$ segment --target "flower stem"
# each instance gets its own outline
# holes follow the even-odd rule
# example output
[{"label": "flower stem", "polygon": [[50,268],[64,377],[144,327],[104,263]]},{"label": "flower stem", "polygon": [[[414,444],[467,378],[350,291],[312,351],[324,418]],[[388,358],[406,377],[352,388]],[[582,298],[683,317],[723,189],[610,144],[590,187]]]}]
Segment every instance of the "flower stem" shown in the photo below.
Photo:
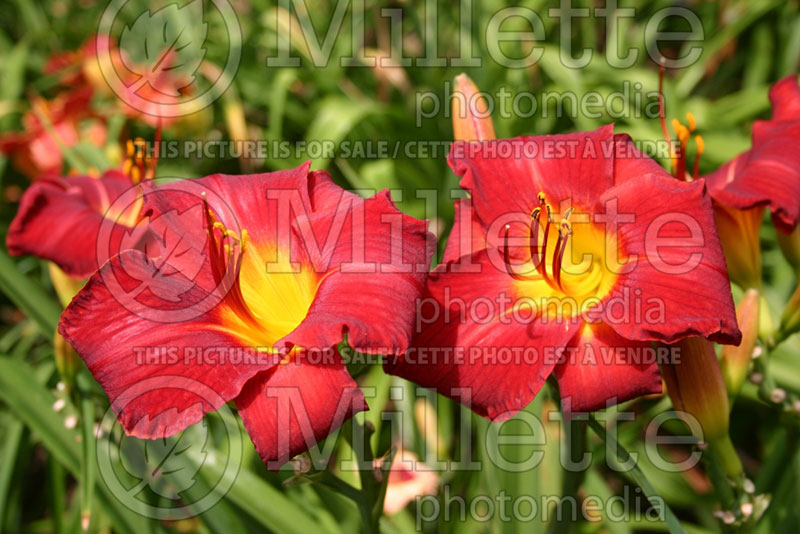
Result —
[{"label": "flower stem", "polygon": [[619,461],[624,465],[632,465],[628,473],[633,480],[641,489],[652,505],[657,508],[663,508],[665,516],[665,524],[670,534],[685,534],[685,531],[676,517],[663,498],[659,496],[655,489],[637,465],[633,463],[629,452],[615,439],[613,435],[607,433],[603,426],[590,413],[588,421],[588,425],[604,442],[613,444],[620,455]]},{"label": "flower stem", "polygon": [[[586,469],[564,469],[563,474],[561,495],[564,506],[551,524],[549,530],[550,534],[564,534],[569,533],[573,524],[573,517],[577,517],[578,513],[578,491],[586,473]],[[586,424],[583,420],[573,419],[569,421],[564,420],[565,438],[563,445],[567,462],[581,461],[575,456],[581,456],[586,449]]]}]

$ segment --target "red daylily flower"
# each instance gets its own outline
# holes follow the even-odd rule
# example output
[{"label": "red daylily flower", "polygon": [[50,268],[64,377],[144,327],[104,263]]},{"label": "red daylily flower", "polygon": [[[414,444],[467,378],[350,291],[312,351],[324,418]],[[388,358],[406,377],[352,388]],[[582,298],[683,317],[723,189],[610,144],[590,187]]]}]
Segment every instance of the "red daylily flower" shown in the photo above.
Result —
[{"label": "red daylily flower", "polygon": [[796,226],[800,215],[800,152],[795,147],[800,138],[800,88],[795,74],[779,80],[770,90],[769,95],[773,110],[771,120],[754,122],[752,136],[753,140],[751,149],[743,153],[705,177],[712,199],[725,206],[741,210],[764,206],[769,206],[775,226],[787,234]]},{"label": "red daylily flower", "polygon": [[[359,352],[398,353],[408,349],[414,322],[413,302],[423,290],[430,258],[426,224],[398,212],[386,191],[366,200],[340,189],[324,171],[309,172],[309,163],[294,169],[272,173],[240,176],[217,175],[156,187],[145,181],[144,214],[154,219],[172,212],[176,214],[159,251],[126,251],[109,261],[88,282],[62,316],[58,330],[70,341],[109,396],[121,424],[128,433],[143,438],[165,437],[178,432],[228,401],[234,401],[260,456],[272,469],[337,429],[345,419],[368,407],[335,348],[345,338]],[[172,350],[173,358],[140,359],[145,349],[150,355]],[[157,388],[132,395],[130,390],[155,381]],[[291,410],[284,410],[283,398],[291,399]],[[135,294],[137,309],[126,297]],[[221,357],[244,353],[243,359]],[[176,382],[190,385],[174,390]]]},{"label": "red daylily flower", "polygon": [[800,137],[800,88],[794,74],[779,80],[770,90],[770,100],[774,111],[770,121],[756,121],[753,126],[752,147],[704,178],[714,201],[717,226],[723,246],[731,279],[744,288],[760,288],[762,275],[759,233],[765,208],[770,208],[773,223],[782,235],[789,234],[796,228],[800,211],[800,154],[793,146]]},{"label": "red daylily flower", "polygon": [[35,182],[23,194],[18,211],[9,228],[6,243],[9,253],[13,255],[29,254],[52,261],[70,277],[82,279],[95,272],[108,256],[98,258],[97,242],[101,227],[105,222],[111,226],[112,250],[119,250],[123,237],[127,235],[126,243],[133,244],[139,240],[130,233],[138,218],[138,206],[134,203],[123,213],[111,213],[109,210],[116,199],[134,186],[130,178],[119,171],[110,170],[97,178],[88,176],[46,177]]},{"label": "red daylily flower", "polygon": [[101,147],[106,141],[106,127],[102,121],[92,117],[89,110],[90,90],[76,90],[61,94],[50,102],[40,98],[35,99],[34,105],[50,124],[45,125],[35,111],[28,111],[22,118],[24,131],[8,133],[0,137],[0,152],[10,156],[15,166],[21,172],[33,180],[45,175],[61,173],[64,161],[61,146],[71,147],[84,140]]},{"label": "red daylily flower", "polygon": [[[54,54],[48,61],[44,70],[49,74],[61,75],[61,85],[91,93],[115,97],[121,105],[121,111],[128,117],[141,120],[154,127],[173,123],[177,118],[166,116],[161,107],[180,103],[180,96],[188,91],[187,87],[191,85],[190,80],[168,67],[177,59],[174,53],[166,54],[159,63],[159,68],[154,71],[156,75],[150,75],[151,69],[146,66],[136,65],[124,50],[120,49],[111,36],[99,34],[88,38],[79,50]],[[119,82],[117,88],[121,94],[114,94],[106,75],[117,77]],[[145,80],[131,68],[138,72],[148,73],[149,78]],[[137,108],[131,107],[130,102],[137,102]]]},{"label": "red daylily flower", "polygon": [[[439,476],[429,467],[423,464],[414,453],[400,446],[396,452],[388,476],[388,480],[383,508],[384,515],[394,515],[400,512],[411,502],[425,495],[436,495],[439,483]],[[374,469],[383,469],[383,460],[374,460]]]},{"label": "red daylily flower", "polygon": [[740,340],[725,264],[715,228],[711,203],[703,181],[679,182],[634,148],[629,136],[615,135],[611,125],[590,132],[454,144],[448,161],[471,198],[456,202],[456,221],[446,247],[443,263],[429,276],[427,301],[420,308],[421,322],[430,322],[416,338],[413,349],[397,360],[386,362],[387,371],[404,377],[467,404],[480,415],[495,420],[506,419],[528,404],[554,371],[566,412],[591,411],[605,407],[610,400],[622,401],[662,390],[657,362],[644,356],[654,340],[669,343],[694,335],[736,344]]}]

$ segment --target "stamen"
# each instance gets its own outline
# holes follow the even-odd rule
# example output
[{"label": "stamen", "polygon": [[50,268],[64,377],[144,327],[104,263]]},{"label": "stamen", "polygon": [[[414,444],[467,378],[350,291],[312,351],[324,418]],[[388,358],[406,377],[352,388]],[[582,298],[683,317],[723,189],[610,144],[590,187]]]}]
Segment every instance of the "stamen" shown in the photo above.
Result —
[{"label": "stamen", "polygon": [[[243,256],[249,237],[245,229],[242,233],[243,236],[241,240],[236,233],[226,228],[222,222],[218,221],[209,206],[204,192],[201,194],[206,222],[206,231],[209,236],[209,243],[208,248],[213,277],[217,286],[226,292],[224,298],[240,318],[255,328],[260,328],[259,322],[249,309],[242,294],[239,275]],[[232,282],[225,279],[228,274],[233,275]]]},{"label": "stamen", "polygon": [[704,152],[704,140],[700,135],[696,135],[694,139],[696,146],[696,153],[693,166],[693,176],[695,179],[699,177],[699,164],[700,158]]},{"label": "stamen", "polygon": [[561,226],[559,229],[559,237],[556,245],[556,249],[554,254],[553,271],[554,278],[559,288],[564,291],[561,279],[563,257],[566,249],[567,240],[572,233],[572,227],[567,219],[561,221]]},{"label": "stamen", "polygon": [[677,119],[673,119],[672,124],[678,138],[680,146],[674,160],[675,168],[675,177],[681,180],[686,180],[686,148],[690,136],[689,129],[678,121]]},{"label": "stamen", "polygon": [[148,177],[147,165],[148,163],[148,157],[146,151],[146,141],[140,137],[133,140],[128,139],[126,142],[126,158],[123,164],[123,173],[127,175],[135,185],[143,179]]},{"label": "stamen", "polygon": [[687,120],[689,127],[689,132],[692,133],[696,130],[696,120],[694,116],[690,111],[686,115]]},{"label": "stamen", "polygon": [[548,285],[552,286],[552,282],[547,272],[546,265],[548,237],[549,239],[549,232],[552,222],[551,208],[549,204],[545,205],[547,213],[547,222],[544,230],[543,243],[541,249],[541,260],[536,266],[537,270]]},{"label": "stamen", "polygon": [[665,116],[665,101],[663,89],[663,84],[665,72],[665,58],[662,57],[660,61],[659,70],[658,103],[659,101],[659,119],[661,126],[663,135],[665,140],[669,145],[671,141],[668,131]]},{"label": "stamen", "polygon": [[544,259],[539,257],[539,247],[538,240],[540,225],[539,221],[538,221],[541,210],[541,208],[536,207],[531,214],[530,238],[529,247],[531,256],[531,260],[535,268],[538,268],[538,264]]}]

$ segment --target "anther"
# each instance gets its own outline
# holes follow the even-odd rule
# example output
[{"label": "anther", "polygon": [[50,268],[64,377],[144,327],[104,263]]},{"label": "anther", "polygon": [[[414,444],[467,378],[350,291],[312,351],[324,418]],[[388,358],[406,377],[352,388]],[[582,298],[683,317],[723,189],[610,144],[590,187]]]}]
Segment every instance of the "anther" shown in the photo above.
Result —
[{"label": "anther", "polygon": [[693,133],[696,129],[696,120],[694,116],[690,111],[686,115],[687,120],[690,133]]},{"label": "anther", "polygon": [[704,152],[704,140],[700,135],[696,135],[694,139],[696,146],[696,153],[693,166],[693,177],[698,179],[699,175],[699,164],[700,158]]}]

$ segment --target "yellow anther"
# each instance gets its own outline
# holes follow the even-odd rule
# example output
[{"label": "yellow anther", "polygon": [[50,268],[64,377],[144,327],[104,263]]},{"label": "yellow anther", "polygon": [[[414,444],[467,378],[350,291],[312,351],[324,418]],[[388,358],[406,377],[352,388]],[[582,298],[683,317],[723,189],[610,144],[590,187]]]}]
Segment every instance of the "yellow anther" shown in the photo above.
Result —
[{"label": "yellow anther", "polygon": [[223,245],[226,258],[229,258],[231,254],[231,250],[229,245],[227,244],[225,244]]},{"label": "yellow anther", "polygon": [[677,125],[676,132],[679,140],[684,147],[688,141],[690,136],[690,132],[688,128],[682,124],[678,123]]},{"label": "yellow anther", "polygon": [[691,112],[687,112],[686,116],[688,123],[690,132],[694,132],[696,129],[697,123],[696,125],[696,120],[694,116]]},{"label": "yellow anther", "polygon": [[128,139],[126,142],[126,152],[127,156],[131,157],[133,156],[135,152],[135,148],[134,144],[132,140]]},{"label": "yellow anther", "polygon": [[537,207],[538,208],[533,209],[531,213],[531,218],[534,219],[538,219],[538,217],[541,211],[541,208]]},{"label": "yellow anther", "polygon": [[227,236],[227,230],[223,223],[214,220],[213,225],[212,225],[214,229],[220,230],[223,236]]},{"label": "yellow anther", "polygon": [[126,176],[130,176],[131,170],[133,165],[133,161],[130,159],[126,158],[124,161],[123,166],[123,172]]},{"label": "yellow anther", "polygon": [[551,206],[548,204],[544,207],[546,207],[547,214],[547,218],[548,222],[552,222],[551,210]]},{"label": "yellow anther", "polygon": [[697,149],[697,154],[698,156],[703,154],[704,152],[704,141],[701,135],[696,135],[695,137],[695,141]]},{"label": "yellow anther", "polygon": [[544,205],[545,203],[545,193],[540,191],[537,196],[540,205]]},{"label": "yellow anther", "polygon": [[141,173],[139,167],[132,166],[130,170],[130,176],[131,180],[134,184],[138,184],[141,180]]}]

